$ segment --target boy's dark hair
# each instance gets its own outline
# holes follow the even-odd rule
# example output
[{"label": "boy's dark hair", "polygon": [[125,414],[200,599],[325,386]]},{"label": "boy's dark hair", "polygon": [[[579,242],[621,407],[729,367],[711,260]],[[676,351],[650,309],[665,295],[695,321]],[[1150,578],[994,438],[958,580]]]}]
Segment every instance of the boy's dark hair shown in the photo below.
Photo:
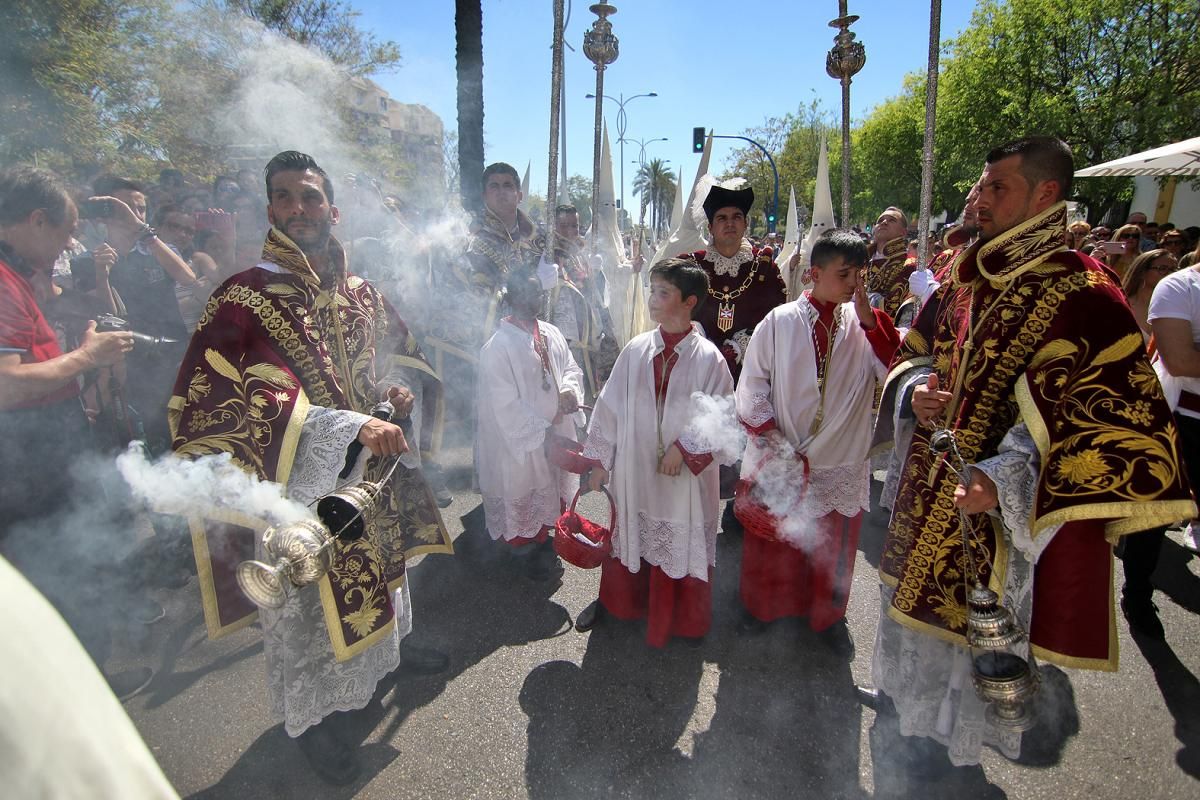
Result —
[{"label": "boy's dark hair", "polygon": [[574,214],[578,215],[578,209],[574,205],[568,204],[555,206],[555,220],[560,216],[567,214]]},{"label": "boy's dark hair", "polygon": [[18,224],[27,220],[35,210],[42,209],[53,226],[64,225],[69,196],[64,184],[57,175],[45,169],[24,165],[11,167],[0,172],[0,224]]},{"label": "boy's dark hair", "polygon": [[481,181],[481,186],[486,189],[487,182],[490,177],[495,174],[501,174],[510,175],[519,187],[521,183],[521,178],[514,167],[504,162],[495,162],[485,168],[482,174]]},{"label": "boy's dark hair", "polygon": [[280,152],[268,162],[265,168],[265,181],[268,203],[271,197],[271,181],[275,174],[285,171],[302,171],[310,170],[321,177],[324,191],[327,201],[332,205],[334,201],[333,185],[327,174],[315,161],[312,156],[293,150]]},{"label": "boy's dark hair", "polygon": [[868,258],[868,247],[858,234],[846,229],[831,229],[822,234],[815,242],[810,257],[811,266],[823,267],[840,255],[844,264],[857,267],[865,266]]},{"label": "boy's dark hair", "polygon": [[1041,182],[1053,180],[1058,184],[1060,192],[1058,199],[1064,199],[1070,196],[1074,173],[1074,165],[1071,149],[1064,141],[1052,136],[1031,136],[1012,141],[994,149],[988,153],[985,160],[988,165],[1008,157],[1016,155],[1021,157],[1019,172],[1032,188]]},{"label": "boy's dark hair", "polygon": [[689,297],[697,297],[697,302],[692,311],[692,318],[703,308],[708,296],[710,285],[708,274],[699,263],[689,258],[669,258],[658,262],[651,267],[649,274],[650,279],[656,277],[678,288],[684,301]]},{"label": "boy's dark hair", "polygon": [[131,179],[113,175],[105,175],[96,179],[93,184],[93,190],[97,196],[109,196],[119,191],[130,191],[144,193],[144,189],[141,184]]}]

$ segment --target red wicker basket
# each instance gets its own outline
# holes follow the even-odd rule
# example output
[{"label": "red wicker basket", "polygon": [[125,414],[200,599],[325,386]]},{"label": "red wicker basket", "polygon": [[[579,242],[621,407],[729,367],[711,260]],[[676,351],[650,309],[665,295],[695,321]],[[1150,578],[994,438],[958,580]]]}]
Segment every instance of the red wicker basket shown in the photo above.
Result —
[{"label": "red wicker basket", "polygon": [[569,509],[560,516],[555,525],[553,544],[556,553],[564,560],[573,565],[583,569],[597,568],[611,552],[612,546],[611,541],[617,522],[615,503],[614,499],[607,489],[602,489],[610,504],[610,528],[603,527],[579,515],[575,510],[577,501],[583,492],[582,487],[574,496]]}]

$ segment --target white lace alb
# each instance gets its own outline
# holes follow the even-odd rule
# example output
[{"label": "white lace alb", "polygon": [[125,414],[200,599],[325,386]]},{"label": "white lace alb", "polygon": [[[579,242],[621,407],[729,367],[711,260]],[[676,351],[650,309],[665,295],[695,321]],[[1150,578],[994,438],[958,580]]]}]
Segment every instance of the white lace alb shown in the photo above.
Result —
[{"label": "white lace alb", "polygon": [[[269,705],[273,717],[282,720],[289,736],[296,737],[335,711],[349,711],[365,707],[372,698],[379,680],[399,665],[399,640],[411,630],[412,622],[406,583],[393,597],[397,621],[388,635],[356,657],[340,662],[335,659],[317,584],[293,592],[283,608],[259,610],[263,631]],[[305,419],[287,487],[287,496],[306,505],[339,485],[338,472],[344,467],[347,446],[357,438],[359,428],[368,417],[354,412],[313,407]],[[360,477],[365,460],[361,458],[349,481]],[[255,552],[261,557],[261,543]]]},{"label": "white lace alb", "polygon": [[[707,581],[709,567],[715,565],[717,519],[706,520],[700,526],[652,518],[644,512],[638,512],[638,535],[640,542],[641,558],[651,565],[657,566],[672,579],[681,579],[688,576]],[[616,531],[614,537],[621,536],[622,532]],[[614,541],[614,552],[619,549]]]},{"label": "white lace alb", "polygon": [[482,496],[487,528],[493,540],[513,541],[518,538],[534,538],[544,526],[554,525],[561,513],[560,487],[556,483],[546,487],[535,489],[525,496],[511,500],[486,494]]}]

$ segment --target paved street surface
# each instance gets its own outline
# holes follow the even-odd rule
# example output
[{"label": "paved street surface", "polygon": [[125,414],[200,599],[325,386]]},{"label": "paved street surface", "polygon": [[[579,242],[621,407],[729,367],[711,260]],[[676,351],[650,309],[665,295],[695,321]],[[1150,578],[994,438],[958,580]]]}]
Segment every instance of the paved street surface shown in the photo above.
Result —
[{"label": "paved street surface", "polygon": [[[458,556],[426,556],[409,569],[416,624],[413,640],[449,653],[451,668],[436,677],[395,673],[364,712],[338,718],[343,735],[362,742],[363,776],[349,788],[323,784],[266,709],[262,644],[256,627],[213,642],[206,638],[195,578],[183,589],[157,593],[170,612],[166,620],[127,636],[116,666],[150,664],[159,671],[149,689],[125,705],[179,794],[199,798],[830,798],[1014,798],[1200,798],[1200,627],[1200,562],[1174,541],[1167,542],[1156,578],[1167,645],[1135,641],[1118,613],[1122,668],[1115,675],[1046,668],[1039,727],[1027,737],[1022,764],[988,751],[981,769],[939,769],[936,760],[913,761],[912,747],[897,747],[895,722],[857,704],[853,684],[868,682],[879,600],[875,573],[884,520],[873,514],[864,526],[848,618],[858,650],[851,660],[837,656],[799,623],[778,623],[756,638],[735,635],[741,537],[721,535],[715,573],[713,630],[699,650],[674,642],[660,652],[643,645],[644,626],[614,622],[579,635],[571,621],[596,596],[599,574],[568,567],[560,580],[537,584],[468,553],[471,543],[460,540]],[[479,503],[469,488],[469,454],[459,450],[450,475],[457,499],[444,515],[456,538],[462,531],[458,517]]]}]

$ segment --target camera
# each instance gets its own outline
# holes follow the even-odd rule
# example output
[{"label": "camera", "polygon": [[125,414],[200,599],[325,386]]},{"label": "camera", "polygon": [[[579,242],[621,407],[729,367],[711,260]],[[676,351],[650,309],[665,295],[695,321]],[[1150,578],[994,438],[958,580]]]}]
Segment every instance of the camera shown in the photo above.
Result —
[{"label": "camera", "polygon": [[96,322],[96,332],[100,333],[111,332],[127,332],[131,334],[136,345],[145,344],[154,346],[176,344],[177,340],[162,336],[153,336],[132,330],[129,321],[111,314],[100,314],[95,316]]},{"label": "camera", "polygon": [[111,199],[87,199],[80,202],[78,208],[80,219],[105,219],[113,217],[113,204]]}]

